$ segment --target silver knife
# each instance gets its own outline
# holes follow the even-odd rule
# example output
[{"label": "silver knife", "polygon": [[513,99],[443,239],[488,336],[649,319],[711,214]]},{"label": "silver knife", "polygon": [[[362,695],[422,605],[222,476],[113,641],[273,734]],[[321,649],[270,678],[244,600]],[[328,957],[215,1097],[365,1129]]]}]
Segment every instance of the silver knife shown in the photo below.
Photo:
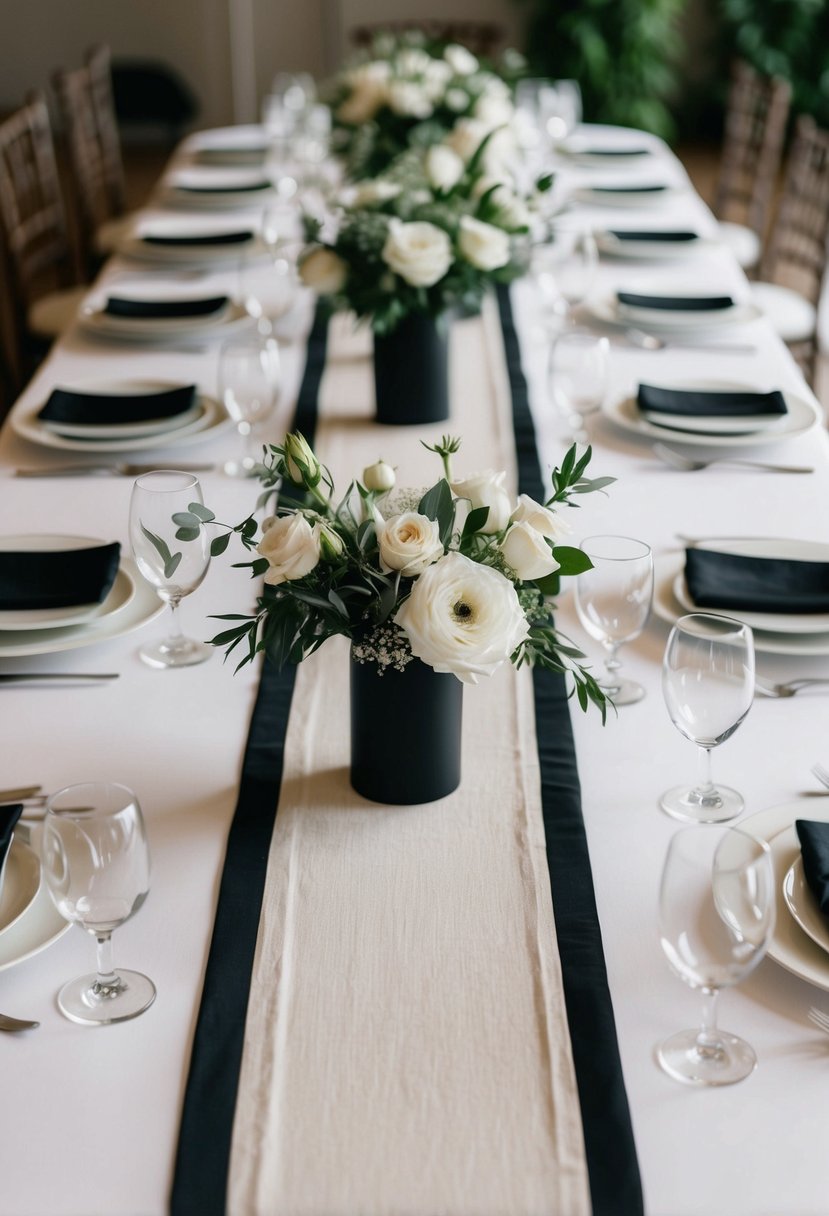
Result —
[{"label": "silver knife", "polygon": [[173,460],[160,460],[153,463],[127,463],[60,465],[37,467],[21,467],[14,470],[14,476],[28,478],[41,478],[88,475],[93,474],[106,474],[116,476],[136,476],[161,469],[173,469],[188,472],[205,472],[215,469],[215,464],[199,464],[178,462]]},{"label": "silver knife", "polygon": [[32,683],[53,686],[73,685],[79,686],[109,682],[118,678],[120,673],[78,673],[65,672],[61,673],[0,673],[0,686],[5,687],[20,686]]}]

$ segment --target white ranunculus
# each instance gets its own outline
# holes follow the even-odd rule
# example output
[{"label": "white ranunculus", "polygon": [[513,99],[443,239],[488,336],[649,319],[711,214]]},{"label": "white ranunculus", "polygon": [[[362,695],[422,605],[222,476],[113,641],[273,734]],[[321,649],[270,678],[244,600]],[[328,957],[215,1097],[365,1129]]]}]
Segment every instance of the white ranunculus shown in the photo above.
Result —
[{"label": "white ranunculus", "polygon": [[523,522],[528,524],[543,536],[555,541],[559,541],[571,533],[571,527],[563,518],[525,494],[521,494],[518,498],[516,509],[512,512],[511,520],[516,523]]},{"label": "white ranunculus", "polygon": [[430,117],[433,112],[433,104],[425,88],[417,82],[405,80],[392,80],[387,87],[387,94],[388,104],[392,111],[401,116],[422,119]]},{"label": "white ranunculus", "polygon": [[394,487],[396,480],[395,469],[382,460],[378,461],[364,469],[362,478],[364,487],[371,491],[386,493]]},{"label": "white ranunculus", "polygon": [[510,243],[508,234],[502,229],[465,215],[460,221],[458,242],[461,253],[470,264],[481,270],[490,271],[503,267],[510,261]]},{"label": "white ranunculus", "polygon": [[550,548],[542,534],[525,522],[518,522],[511,525],[499,547],[507,563],[522,582],[544,578],[561,567],[553,556]]},{"label": "white ranunculus", "polygon": [[509,98],[489,94],[485,94],[478,98],[473,111],[475,118],[482,122],[491,130],[511,123],[514,117],[514,108]]},{"label": "white ranunculus", "polygon": [[396,183],[381,179],[362,182],[356,185],[351,193],[349,205],[353,207],[363,207],[387,201],[396,197],[400,194],[402,187]]},{"label": "white ranunculus", "polygon": [[392,221],[382,252],[382,259],[408,283],[416,287],[430,287],[444,277],[452,263],[452,248],[448,233],[432,224],[424,221],[406,223]]},{"label": "white ranunculus", "polygon": [[304,577],[318,565],[320,558],[320,544],[318,535],[303,515],[299,513],[276,518],[266,530],[257,548],[257,552],[268,560],[269,567],[264,576],[265,583],[276,585]]},{"label": "white ranunculus", "polygon": [[442,145],[431,146],[426,154],[425,163],[426,172],[430,183],[434,188],[445,191],[450,190],[454,187],[463,175],[465,166],[463,161],[457,153],[450,148]]},{"label": "white ranunculus", "polygon": [[414,655],[439,672],[453,673],[464,682],[476,683],[480,675],[490,675],[508,659],[528,634],[529,626],[512,582],[499,572],[452,551],[426,569],[415,582],[410,596],[396,613],[394,621],[406,631]]},{"label": "white ranunculus", "polygon": [[419,575],[430,565],[443,556],[444,551],[440,536],[438,523],[417,512],[408,512],[392,517],[377,529],[381,566],[384,571],[399,571],[403,576],[412,577]]},{"label": "white ranunculus", "polygon": [[469,499],[471,509],[489,506],[489,515],[481,531],[487,535],[502,531],[509,523],[512,506],[511,500],[504,486],[506,472],[480,471],[476,472],[465,478],[451,483],[451,488],[456,497]]},{"label": "white ranunculus", "polygon": [[471,75],[478,70],[479,63],[476,57],[466,48],[457,44],[451,44],[444,49],[444,58],[454,73],[458,75],[465,76]]},{"label": "white ranunculus", "polygon": [[347,264],[335,253],[326,247],[317,247],[303,257],[299,265],[299,274],[304,284],[319,294],[326,295],[335,294],[343,289],[347,276]]}]

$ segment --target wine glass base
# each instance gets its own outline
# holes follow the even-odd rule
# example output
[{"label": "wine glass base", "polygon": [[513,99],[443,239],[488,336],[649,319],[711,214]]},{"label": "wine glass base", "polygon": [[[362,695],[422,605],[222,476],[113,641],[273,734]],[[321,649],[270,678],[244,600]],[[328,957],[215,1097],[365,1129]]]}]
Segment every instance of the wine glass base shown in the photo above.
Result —
[{"label": "wine glass base", "polygon": [[98,995],[92,990],[98,978],[95,973],[82,976],[65,984],[58,994],[58,1007],[65,1017],[77,1023],[103,1025],[131,1019],[142,1013],[152,1005],[156,996],[156,988],[149,978],[135,971],[119,969],[117,973],[122,985],[109,995]]},{"label": "wine glass base", "polygon": [[186,637],[179,640],[167,640],[140,648],[138,653],[143,662],[156,669],[183,667],[199,664],[210,658],[214,652],[212,646]]},{"label": "wine glass base", "polygon": [[717,1048],[700,1049],[698,1029],[689,1029],[677,1033],[660,1044],[656,1054],[659,1065],[670,1076],[686,1084],[706,1086],[718,1086],[732,1084],[744,1079],[755,1069],[757,1062],[755,1052],[748,1043],[736,1036],[717,1031]]},{"label": "wine glass base", "polygon": [[693,787],[684,786],[674,787],[662,795],[659,804],[662,810],[674,818],[685,822],[698,823],[723,823],[737,817],[744,809],[744,799],[739,792],[729,787],[718,785],[715,791],[704,800],[699,796]]},{"label": "wine glass base", "polygon": [[637,703],[645,697],[645,688],[636,682],[628,680],[615,681],[612,685],[599,681],[599,687],[612,701],[615,706],[622,706]]}]

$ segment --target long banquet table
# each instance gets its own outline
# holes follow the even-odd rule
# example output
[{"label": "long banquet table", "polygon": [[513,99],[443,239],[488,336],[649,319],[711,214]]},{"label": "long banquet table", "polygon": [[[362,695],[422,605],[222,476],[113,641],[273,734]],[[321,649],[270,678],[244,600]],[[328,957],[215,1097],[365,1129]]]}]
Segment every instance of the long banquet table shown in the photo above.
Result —
[{"label": "long banquet table", "polygon": [[[345,653],[332,644],[300,669],[285,747],[285,777],[270,860],[271,900],[250,982],[242,962],[231,986],[251,984],[246,1051],[235,1118],[228,1210],[236,1213],[497,1213],[572,1216],[589,1208],[566,1028],[552,1014],[557,966],[546,869],[519,878],[533,894],[532,936],[512,906],[515,876],[484,868],[515,846],[501,830],[477,849],[476,804],[484,795],[527,810],[530,868],[543,852],[533,758],[523,765],[524,793],[517,800],[477,737],[482,724],[512,715],[518,741],[535,738],[526,681],[509,674],[465,692],[464,802],[404,812],[362,804],[346,784]],[[46,790],[93,778],[120,780],[137,790],[147,820],[153,859],[152,891],[141,913],[114,934],[116,962],[148,972],[159,989],[155,1006],[132,1022],[96,1031],[66,1022],[54,1004],[59,984],[90,966],[92,943],[77,930],[0,974],[0,1011],[42,1023],[34,1033],[0,1036],[1,1216],[148,1216],[168,1210],[189,1069],[223,866],[259,671],[213,660],[193,669],[157,672],[139,662],[136,646],[163,626],[158,616],[139,631],[77,651],[1,660],[0,671],[117,670],[119,679],[103,689],[2,689],[3,787],[40,782]],[[829,1079],[829,1039],[807,1022],[810,1005],[829,1006],[827,994],[770,959],[721,1001],[721,1023],[755,1045],[760,1065],[749,1080],[726,1089],[691,1089],[669,1080],[654,1063],[654,1043],[698,1018],[700,998],[670,973],[656,934],[656,895],[665,848],[677,825],[656,806],[661,791],[694,771],[693,749],[671,725],[660,692],[660,667],[668,626],[654,615],[643,635],[621,652],[626,669],[648,690],[644,700],[607,718],[572,710],[585,827],[624,1079],[647,1212],[655,1216],[818,1216],[826,1211],[825,1101]],[[660,463],[644,440],[596,416],[589,422],[595,473],[619,479],[572,515],[575,538],[606,530],[638,536],[652,544],[660,572],[680,547],[675,535],[777,535],[824,541],[829,532],[829,454],[824,426],[757,454],[816,468],[806,477],[723,467],[682,474]],[[417,440],[457,428],[472,396],[492,398],[491,428],[469,426],[462,469],[507,462],[514,480],[504,342],[497,306],[489,300],[482,317],[455,322],[452,337],[452,425],[387,433],[371,424],[368,340],[339,319],[332,325],[320,393],[319,440],[340,481],[383,454],[418,480],[434,471]],[[787,700],[757,699],[743,726],[714,757],[715,774],[742,789],[747,818],[815,789],[809,766],[824,755],[825,699],[806,695]],[[65,459],[25,442],[7,423],[0,439],[3,531],[62,532],[126,541],[130,478],[15,479],[15,468]],[[781,387],[811,401],[811,393],[768,323],[760,317],[712,339],[752,343],[755,352],[647,351],[613,341],[610,395],[627,394],[640,379],[699,377]],[[152,349],[98,342],[76,326],[61,340],[20,403],[41,402],[54,384],[94,375],[189,380],[216,391],[217,347]],[[536,289],[525,279],[510,288],[512,313],[544,477],[566,448],[544,386],[546,348]],[[596,290],[600,294],[644,275],[663,284],[745,291],[743,275],[724,248],[714,244],[691,260],[648,265],[602,260]],[[216,631],[211,613],[242,610],[249,587],[227,561],[215,560],[204,584],[181,608],[187,631],[206,638]],[[715,235],[714,222],[667,148],[652,139],[653,159],[676,186],[659,219]],[[283,393],[264,437],[280,439],[296,413],[312,310],[302,335],[282,345]],[[201,475],[206,498],[221,520],[241,520],[252,506],[252,488],[215,472]],[[829,673],[829,657],[759,654],[758,671],[773,678]],[[563,222],[649,226],[645,212],[580,205]],[[536,1004],[548,1033],[550,1091],[532,1075],[544,1052],[523,1035]],[[234,439],[226,432],[182,452],[183,459],[221,463]],[[559,625],[602,661],[581,631],[567,590],[560,599]],[[276,1090],[260,1110],[246,1096],[269,1068],[276,1072]],[[138,271],[114,258],[102,282]],[[235,270],[226,266],[208,282],[232,290]],[[562,164],[559,182],[578,184],[586,171]],[[544,1160],[552,1123],[561,1157]],[[174,468],[176,451],[159,449],[152,458]],[[822,801],[802,799],[803,814],[821,815]],[[281,973],[279,993],[268,992],[269,967]],[[632,1211],[604,1198],[601,1211]],[[270,1137],[276,1159],[259,1161]]]}]

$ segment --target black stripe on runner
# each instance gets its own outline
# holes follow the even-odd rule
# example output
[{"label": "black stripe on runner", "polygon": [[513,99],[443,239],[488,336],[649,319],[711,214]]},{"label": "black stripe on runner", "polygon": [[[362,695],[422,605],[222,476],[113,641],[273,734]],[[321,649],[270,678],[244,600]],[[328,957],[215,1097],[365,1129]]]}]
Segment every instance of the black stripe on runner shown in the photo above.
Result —
[{"label": "black stripe on runner", "polygon": [[[280,670],[264,662],[244,755],[238,799],[229,833],[209,956],[186,1086],[170,1205],[172,1216],[221,1216],[225,1211],[231,1144],[251,977],[270,846],[282,777],[285,739],[296,673],[294,664]],[[306,361],[293,425],[313,444],[316,425],[319,388],[326,357],[328,310],[319,306],[309,338]]]},{"label": "black stripe on runner", "polygon": [[[608,983],[581,804],[576,755],[564,676],[534,667],[533,682],[546,848],[570,1036],[580,1101],[593,1212],[594,1216],[637,1216],[644,1211],[642,1189]],[[498,287],[498,299],[512,402],[519,490],[542,503],[549,495],[543,484],[526,381],[521,366],[520,350],[507,287]]]}]

